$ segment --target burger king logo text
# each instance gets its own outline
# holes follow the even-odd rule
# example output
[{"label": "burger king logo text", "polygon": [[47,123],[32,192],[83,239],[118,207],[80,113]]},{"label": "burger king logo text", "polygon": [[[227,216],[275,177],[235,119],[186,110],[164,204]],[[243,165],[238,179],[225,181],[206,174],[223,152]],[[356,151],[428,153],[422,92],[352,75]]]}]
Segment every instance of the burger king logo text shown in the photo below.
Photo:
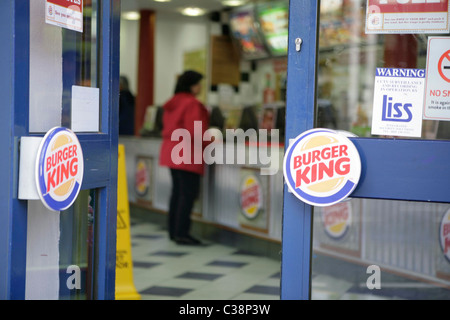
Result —
[{"label": "burger king logo text", "polygon": [[334,239],[339,239],[343,237],[349,229],[352,222],[352,216],[351,203],[348,201],[344,202],[335,204],[335,205],[323,208],[322,219],[325,231],[327,235]]},{"label": "burger king logo text", "polygon": [[49,209],[55,211],[63,211],[70,207],[76,199],[80,190],[83,178],[84,166],[82,150],[76,135],[71,130],[64,128],[58,127],[50,130],[44,137],[39,148],[36,164],[36,182],[39,195],[44,205]]},{"label": "burger king logo text", "polygon": [[242,212],[247,219],[252,219],[256,218],[262,206],[262,197],[261,186],[259,180],[255,176],[251,175],[245,178],[242,183],[241,188],[240,197],[240,201]]},{"label": "burger king logo text", "polygon": [[356,148],[353,144],[345,135],[333,130],[325,129],[313,129],[303,133],[293,140],[286,152],[284,160],[283,170],[285,179],[290,191],[301,200],[311,205],[320,206],[329,206],[339,202],[349,196],[356,187],[360,177],[361,169],[361,164],[359,154]]},{"label": "burger king logo text", "polygon": [[439,231],[441,249],[442,249],[444,255],[448,262],[450,262],[450,209],[449,209],[442,218],[440,226],[440,233]]}]

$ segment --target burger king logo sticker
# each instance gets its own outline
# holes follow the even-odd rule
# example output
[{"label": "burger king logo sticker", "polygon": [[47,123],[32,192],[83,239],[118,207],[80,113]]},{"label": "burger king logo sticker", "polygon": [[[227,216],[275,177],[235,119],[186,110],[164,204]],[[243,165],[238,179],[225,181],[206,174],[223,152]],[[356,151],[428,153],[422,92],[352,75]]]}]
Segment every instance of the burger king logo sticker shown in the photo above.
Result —
[{"label": "burger king logo sticker", "polygon": [[262,197],[261,186],[259,180],[255,176],[251,175],[246,177],[243,181],[241,186],[240,199],[241,210],[244,216],[248,218],[248,219],[252,219],[256,218],[262,207]]},{"label": "burger king logo sticker", "polygon": [[39,195],[44,205],[49,209],[55,211],[63,211],[70,207],[76,199],[81,187],[83,177],[84,167],[83,156],[81,146],[76,135],[70,130],[65,128],[57,127],[50,130],[44,137],[38,150],[38,154],[36,164],[36,184]]},{"label": "burger king logo sticker", "polygon": [[444,215],[441,221],[440,228],[440,233],[439,231],[441,249],[442,249],[444,255],[448,262],[450,262],[450,208]]},{"label": "burger king logo sticker", "polygon": [[313,129],[303,133],[293,140],[286,152],[283,165],[284,177],[290,191],[298,198],[304,202],[311,205],[324,207],[333,205],[345,199],[351,194],[358,184],[361,172],[361,163],[359,154],[355,146],[345,135],[333,130],[327,129]]}]

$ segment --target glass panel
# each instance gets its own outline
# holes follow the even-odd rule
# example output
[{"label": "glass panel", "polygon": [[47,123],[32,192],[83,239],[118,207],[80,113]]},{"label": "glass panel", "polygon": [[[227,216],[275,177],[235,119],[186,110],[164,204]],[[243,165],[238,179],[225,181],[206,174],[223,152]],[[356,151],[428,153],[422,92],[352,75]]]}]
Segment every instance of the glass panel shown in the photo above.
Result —
[{"label": "glass panel", "polygon": [[93,286],[94,254],[93,250],[94,244],[94,232],[93,227],[94,217],[96,210],[96,194],[95,190],[82,190],[75,202],[68,210],[61,212],[60,223],[60,289],[59,294],[61,300],[88,300],[93,299]]},{"label": "glass panel", "polygon": [[71,128],[72,85],[95,88],[99,87],[99,78],[100,74],[98,60],[99,51],[98,26],[99,21],[97,19],[99,11],[98,0],[84,1],[83,24],[83,31],[82,33],[66,29],[62,29],[63,48],[63,96],[62,119],[62,126]]},{"label": "glass panel", "polygon": [[[448,204],[362,199],[353,199],[325,208],[314,207],[312,278],[312,299],[450,299],[450,208]],[[319,43],[317,126],[348,131],[362,137],[401,138],[413,138],[408,136],[372,135],[371,129],[373,116],[375,76],[377,68],[405,68],[426,69],[427,41],[428,34],[365,34],[366,0],[322,0],[321,5]],[[422,121],[422,131],[419,139],[450,139],[450,121]]]},{"label": "glass panel", "polygon": [[450,299],[450,205],[446,204],[382,200],[353,199],[330,207],[322,208],[316,207],[314,211],[312,275],[312,299],[416,299],[420,300],[431,299]]},{"label": "glass panel", "polygon": [[[318,100],[317,104],[318,112],[317,127],[323,127],[349,131],[361,137],[404,138],[411,138],[406,136],[384,136],[371,134],[376,68],[405,68],[426,69],[427,38],[431,34],[365,34],[366,12],[366,6],[367,0],[322,0],[321,5],[319,41],[319,55]],[[422,133],[420,139],[450,139],[450,122],[423,120],[422,125]]]}]

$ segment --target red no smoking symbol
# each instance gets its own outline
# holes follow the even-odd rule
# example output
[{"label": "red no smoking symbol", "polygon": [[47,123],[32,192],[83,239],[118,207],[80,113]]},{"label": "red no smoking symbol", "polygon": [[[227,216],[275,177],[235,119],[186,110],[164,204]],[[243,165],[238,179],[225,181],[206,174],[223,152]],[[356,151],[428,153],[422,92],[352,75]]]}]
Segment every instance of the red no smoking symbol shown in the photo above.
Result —
[{"label": "red no smoking symbol", "polygon": [[438,70],[440,75],[445,81],[450,82],[450,50],[447,50],[440,58],[438,64]]}]

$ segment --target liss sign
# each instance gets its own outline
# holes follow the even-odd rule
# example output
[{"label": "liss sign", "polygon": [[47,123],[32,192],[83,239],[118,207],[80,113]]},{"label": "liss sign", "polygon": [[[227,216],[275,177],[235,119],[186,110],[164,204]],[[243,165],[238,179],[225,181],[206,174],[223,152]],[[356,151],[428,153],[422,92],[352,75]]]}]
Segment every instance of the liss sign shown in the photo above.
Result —
[{"label": "liss sign", "polygon": [[345,199],[351,194],[358,184],[361,172],[361,163],[359,154],[353,143],[343,134],[333,130],[325,129],[312,129],[301,134],[293,140],[286,152],[283,165],[284,177],[290,191],[298,198],[307,204],[324,207],[333,205]]}]

